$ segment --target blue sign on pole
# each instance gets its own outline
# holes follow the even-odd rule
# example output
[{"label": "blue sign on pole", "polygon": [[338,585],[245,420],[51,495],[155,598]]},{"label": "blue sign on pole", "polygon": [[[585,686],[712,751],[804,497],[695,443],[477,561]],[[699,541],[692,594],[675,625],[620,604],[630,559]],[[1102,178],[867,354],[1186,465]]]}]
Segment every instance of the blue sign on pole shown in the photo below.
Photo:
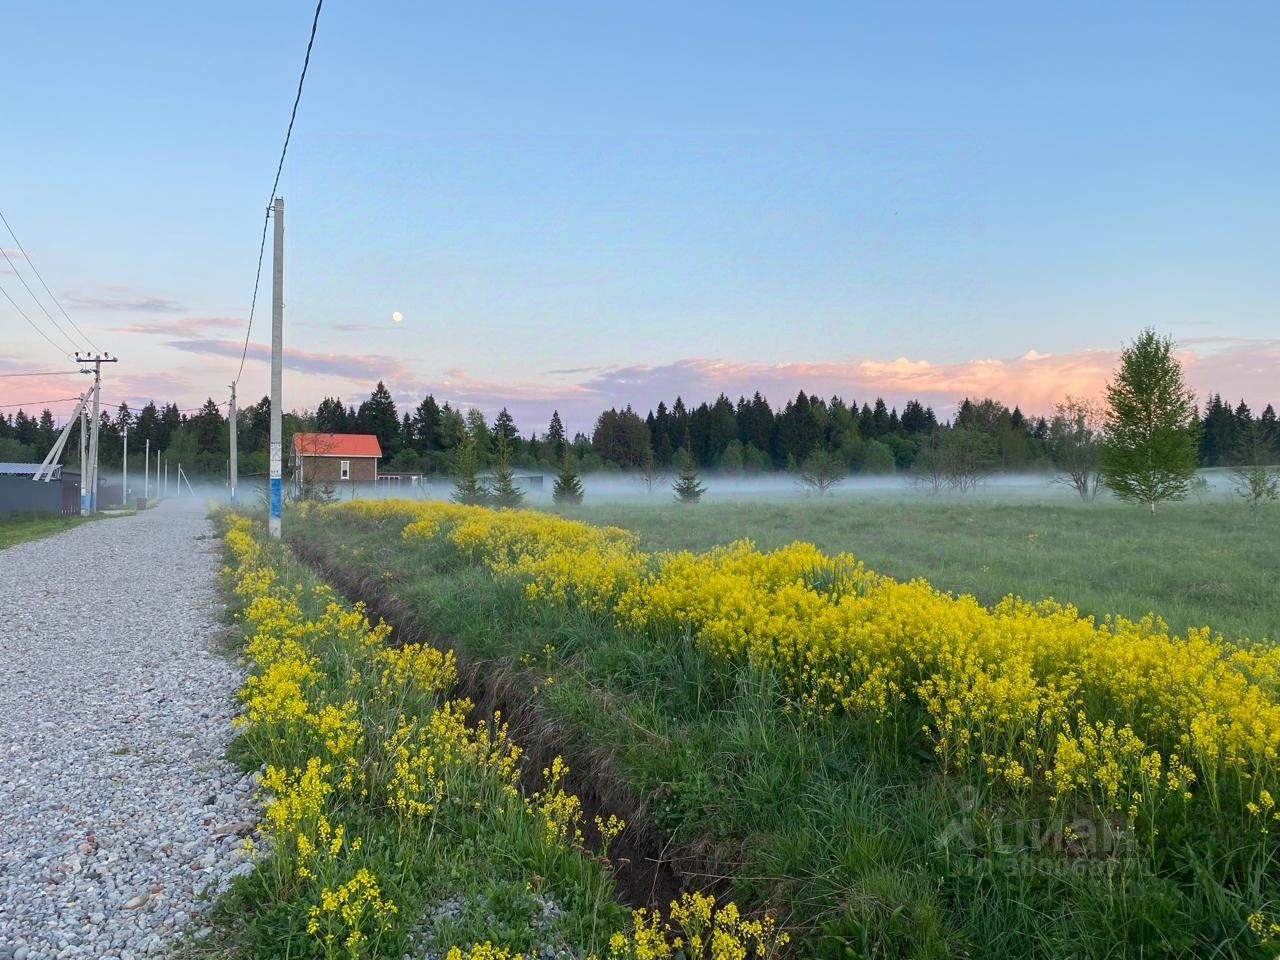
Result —
[{"label": "blue sign on pole", "polygon": [[282,498],[282,480],[278,477],[270,478],[270,496],[269,515],[271,519],[279,519],[281,516]]}]

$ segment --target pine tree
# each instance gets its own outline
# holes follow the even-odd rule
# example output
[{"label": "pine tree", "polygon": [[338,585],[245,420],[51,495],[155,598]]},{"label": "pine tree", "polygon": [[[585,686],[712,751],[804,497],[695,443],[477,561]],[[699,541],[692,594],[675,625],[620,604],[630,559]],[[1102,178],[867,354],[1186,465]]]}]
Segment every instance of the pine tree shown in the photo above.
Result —
[{"label": "pine tree", "polygon": [[566,448],[560,462],[560,469],[555,481],[553,489],[553,503],[564,506],[575,506],[582,503],[584,493],[582,484],[572,452]]},{"label": "pine tree", "polygon": [[385,458],[391,456],[398,450],[401,428],[401,421],[391,394],[382,381],[378,382],[368,401],[362,402],[358,417],[362,430],[376,435]]},{"label": "pine tree", "polygon": [[497,507],[516,508],[523,504],[524,494],[515,484],[513,470],[511,466],[511,451],[507,440],[503,434],[499,433],[496,438],[496,446],[492,474],[492,484],[490,488],[490,498]]},{"label": "pine tree", "polygon": [[552,449],[552,454],[557,461],[563,458],[566,442],[566,433],[558,411],[554,409],[546,435],[546,440]]},{"label": "pine tree", "polygon": [[415,410],[412,421],[413,438],[416,447],[422,454],[443,448],[441,433],[442,417],[440,408],[432,395],[427,395]]},{"label": "pine tree", "polygon": [[1196,401],[1184,381],[1181,366],[1172,353],[1172,341],[1147,328],[1122,352],[1120,369],[1106,390],[1109,406],[1099,469],[1106,484],[1123,500],[1148,505],[1153,515],[1160,501],[1186,499],[1196,465],[1198,440],[1191,424]]},{"label": "pine tree", "polygon": [[483,505],[489,501],[489,492],[486,484],[478,477],[479,463],[474,441],[469,436],[456,448],[453,467],[454,483],[453,502],[469,505]]},{"label": "pine tree", "polygon": [[495,419],[492,431],[495,451],[499,445],[505,443],[509,449],[514,447],[519,437],[518,430],[510,413],[504,406]]},{"label": "pine tree", "polygon": [[694,459],[688,448],[684,447],[679,452],[676,458],[678,469],[677,478],[673,486],[676,502],[687,504],[698,503],[706,488],[700,483]]}]

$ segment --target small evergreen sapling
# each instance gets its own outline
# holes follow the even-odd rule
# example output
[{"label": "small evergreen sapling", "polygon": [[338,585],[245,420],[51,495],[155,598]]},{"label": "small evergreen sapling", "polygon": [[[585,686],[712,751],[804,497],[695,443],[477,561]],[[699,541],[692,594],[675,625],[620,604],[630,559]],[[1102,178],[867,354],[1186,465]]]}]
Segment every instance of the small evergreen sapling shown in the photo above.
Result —
[{"label": "small evergreen sapling", "polygon": [[553,500],[557,505],[568,506],[575,506],[582,503],[584,494],[582,483],[571,452],[567,448],[561,458],[560,469],[555,481],[553,489]]},{"label": "small evergreen sapling", "polygon": [[453,467],[454,483],[453,502],[466,505],[483,505],[489,501],[489,492],[485,483],[478,476],[478,458],[475,443],[468,435],[456,449]]},{"label": "small evergreen sapling", "polygon": [[695,461],[685,447],[676,456],[676,464],[678,468],[677,478],[673,486],[676,502],[687,504],[698,503],[706,489],[699,481]]},{"label": "small evergreen sapling", "polygon": [[499,434],[497,438],[490,498],[497,507],[515,508],[521,506],[524,499],[524,493],[515,484],[513,470],[511,466],[510,447],[505,435]]}]

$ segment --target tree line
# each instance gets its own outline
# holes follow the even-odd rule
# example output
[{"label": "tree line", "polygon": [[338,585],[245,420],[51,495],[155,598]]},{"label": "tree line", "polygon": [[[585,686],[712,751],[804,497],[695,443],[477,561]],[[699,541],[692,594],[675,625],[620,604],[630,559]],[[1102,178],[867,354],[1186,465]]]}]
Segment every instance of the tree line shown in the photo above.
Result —
[{"label": "tree line", "polygon": [[[919,400],[908,401],[900,412],[880,398],[862,404],[836,396],[824,398],[801,391],[778,408],[758,393],[732,401],[724,395],[690,408],[680,396],[641,415],[628,406],[601,411],[590,434],[569,435],[557,411],[543,429],[523,433],[505,407],[490,422],[479,408],[462,409],[428,395],[410,409],[401,410],[381,381],[358,406],[326,396],[313,411],[286,414],[283,419],[285,450],[295,430],[376,434],[383,451],[380,471],[451,475],[463,448],[483,473],[499,462],[523,470],[558,471],[568,457],[577,472],[631,471],[646,475],[675,473],[686,461],[698,470],[742,474],[787,471],[809,475],[819,487],[847,473],[880,474],[904,471],[927,483],[965,488],[992,471],[1067,470],[1099,440],[1106,411],[1067,397],[1053,416],[1029,416],[992,398],[965,399],[946,422]],[[100,414],[100,461],[105,469],[119,468],[126,426],[131,456],[138,459],[146,441],[193,476],[226,476],[228,457],[228,418],[211,398],[198,409],[183,411],[174,403],[149,403],[135,412],[126,404]],[[1197,466],[1229,466],[1240,460],[1244,446],[1265,463],[1280,457],[1280,429],[1271,403],[1258,416],[1242,401],[1233,406],[1214,393],[1201,410],[1191,403],[1188,424]],[[0,460],[39,461],[57,437],[53,415],[46,409],[37,417],[21,411],[0,417]],[[251,475],[267,471],[270,404],[267,397],[238,411],[238,451],[241,474]],[[78,423],[68,441],[64,462],[75,465],[79,456]]]}]

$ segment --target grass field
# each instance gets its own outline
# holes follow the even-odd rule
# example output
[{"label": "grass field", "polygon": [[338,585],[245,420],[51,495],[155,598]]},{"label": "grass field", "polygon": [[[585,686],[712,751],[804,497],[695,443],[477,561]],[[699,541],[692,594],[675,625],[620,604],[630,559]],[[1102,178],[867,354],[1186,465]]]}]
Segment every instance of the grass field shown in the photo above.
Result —
[{"label": "grass field", "polygon": [[988,605],[1010,592],[1031,600],[1051,596],[1095,615],[1118,614],[1133,618],[1155,610],[1176,630],[1207,625],[1231,638],[1280,639],[1280,509],[1251,510],[1235,502],[1170,504],[1154,517],[1138,508],[1109,501],[1085,505],[1064,497],[1044,502],[873,493],[816,500],[778,499],[749,502],[707,502],[688,509],[670,504],[667,497],[656,495],[653,503],[609,503],[581,508],[573,514],[594,523],[612,523],[639,533],[645,546],[656,550],[704,549],[746,536],[765,549],[808,540],[828,552],[848,551],[877,571],[900,579],[924,577],[938,588],[970,594]]},{"label": "grass field", "polygon": [[[447,516],[441,505],[347,504],[288,524],[299,543],[353,593],[386,603],[410,630],[449,642],[485,676],[516,686],[536,704],[539,729],[555,731],[569,760],[602,794],[624,799],[627,818],[667,837],[664,851],[686,883],[735,898],[747,909],[774,909],[794,936],[794,957],[994,957],[1257,956],[1280,905],[1273,841],[1257,834],[1257,784],[1273,779],[1272,760],[1259,760],[1248,780],[1233,779],[1205,749],[1171,734],[1190,704],[1237,703],[1201,683],[1225,654],[1202,642],[1203,667],[1164,667],[1182,656],[1179,638],[1096,634],[1096,651],[1045,641],[1071,624],[1029,612],[1001,648],[1018,660],[1020,643],[1084,658],[1077,667],[1036,659],[1031,671],[1053,691],[1063,682],[1100,726],[1037,706],[1025,721],[986,706],[1019,683],[998,657],[907,662],[901,697],[849,699],[833,711],[805,707],[808,680],[770,652],[788,629],[800,645],[811,642],[806,612],[760,581],[766,604],[741,625],[763,624],[761,658],[725,652],[738,630],[714,611],[746,582],[725,574],[723,561],[703,557],[665,586],[644,587],[652,604],[674,603],[675,620],[627,618],[610,563],[632,563],[630,548],[599,554],[590,537],[529,514],[466,513],[469,530],[455,517],[428,520],[418,536],[400,536],[415,517]],[[880,573],[919,577],[989,602],[1008,592],[1058,596],[1094,613],[1164,614],[1175,628],[1206,622],[1231,635],[1275,636],[1276,519],[1221,504],[1187,504],[1151,517],[1116,506],[886,499],[703,504],[695,508],[600,504],[574,515],[635,530],[645,548],[702,548],[750,535],[766,548],[803,537],[831,551],[850,550]],[[974,608],[935,595],[919,617],[903,606],[864,640],[911,644],[952,618],[973,623]],[[798,553],[807,611],[879,587],[840,582],[842,568],[815,569]],[[1244,684],[1255,684],[1244,725],[1272,724],[1274,656],[1250,654]],[[1116,784],[1167,762],[1147,792],[1114,794]],[[886,592],[891,609],[929,595]],[[1055,756],[1077,758],[1077,773],[1068,780]],[[643,584],[656,560],[636,555]],[[938,727],[962,733],[960,753]],[[1126,740],[1132,723],[1149,741]],[[556,583],[577,584],[558,600]]]},{"label": "grass field", "polygon": [[0,520],[0,550],[19,543],[35,540],[55,534],[101,517],[101,515],[70,517],[47,515],[36,515]]}]

